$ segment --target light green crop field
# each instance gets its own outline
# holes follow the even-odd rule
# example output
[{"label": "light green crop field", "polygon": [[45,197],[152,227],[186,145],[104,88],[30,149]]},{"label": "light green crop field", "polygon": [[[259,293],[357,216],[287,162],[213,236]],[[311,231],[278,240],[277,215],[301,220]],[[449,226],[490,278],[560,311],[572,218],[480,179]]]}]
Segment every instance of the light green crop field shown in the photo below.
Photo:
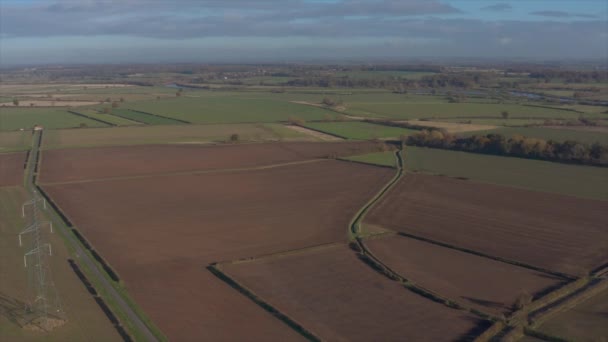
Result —
[{"label": "light green crop field", "polygon": [[16,236],[26,223],[21,217],[21,204],[28,199],[24,189],[20,187],[0,187],[0,313],[0,340],[5,341],[120,341],[121,339],[114,327],[66,261],[69,256],[68,251],[58,233],[48,234],[49,241],[52,246],[53,255],[48,259],[57,292],[68,320],[64,325],[48,333],[41,333],[22,328],[16,323],[21,323],[19,317],[23,310],[27,290],[27,272],[23,265],[23,254],[29,241],[28,236],[24,237],[24,247],[20,247],[16,241]]},{"label": "light green crop field", "polygon": [[132,120],[146,124],[151,125],[178,125],[185,123],[178,121],[172,119],[159,116],[151,115],[126,109],[114,108],[111,114],[119,116],[123,118]]},{"label": "light green crop field", "polygon": [[[348,102],[346,113],[359,116],[376,117],[395,119],[440,118],[444,118],[448,119],[453,118],[481,118],[500,119],[502,111],[507,111],[510,118],[519,119],[551,118],[572,119],[578,118],[581,114],[574,112],[556,109],[526,106],[515,104],[493,104],[471,103],[412,103],[405,101],[401,102],[379,103]],[[592,113],[586,116],[590,118],[603,116],[600,114]]]},{"label": "light green crop field", "polygon": [[120,126],[124,126],[141,125],[141,123],[129,120],[119,116],[110,114],[100,113],[95,110],[91,109],[79,109],[74,111],[90,117]]},{"label": "light green crop field", "polygon": [[7,131],[18,130],[22,128],[27,129],[31,128],[36,124],[41,125],[48,129],[67,128],[79,127],[82,123],[89,127],[108,127],[105,124],[82,117],[77,116],[69,113],[65,110],[60,109],[38,108],[4,108],[0,107],[0,131]]},{"label": "light green crop field", "polygon": [[238,96],[228,96],[222,95],[216,96],[184,97],[150,101],[127,103],[125,107],[167,117],[183,120],[194,123],[236,123],[273,122],[286,121],[290,118],[295,117],[305,120],[318,120],[336,117],[336,113],[320,108],[275,99],[267,95],[263,97],[252,94],[243,93]]},{"label": "light green crop field", "polygon": [[488,131],[470,132],[470,135],[480,135],[491,133],[496,133],[501,134],[507,137],[511,137],[518,134],[526,137],[537,138],[541,138],[547,140],[552,140],[561,142],[569,140],[586,143],[591,143],[598,142],[604,144],[608,144],[608,133],[602,132],[581,131],[579,130],[547,128],[539,127],[502,127],[497,129]]},{"label": "light green crop field", "polygon": [[572,309],[559,313],[542,324],[537,330],[573,341],[600,341],[605,340],[608,336],[608,325],[606,321],[606,316],[608,312],[608,291],[606,290],[601,293],[581,303]]},{"label": "light green crop field", "polygon": [[346,122],[309,122],[305,124],[306,127],[332,134],[348,139],[354,139],[363,140],[381,138],[398,138],[416,133],[419,131],[404,128],[387,126],[365,122],[351,121]]},{"label": "light green crop field", "polygon": [[540,191],[590,198],[608,200],[608,168],[572,165],[510,157],[505,157],[437,149],[413,147],[407,146],[405,154],[405,166],[407,170],[443,175],[468,178],[474,180]]},{"label": "light green crop field", "polygon": [[384,152],[378,152],[361,155],[348,157],[343,159],[377,165],[384,166],[396,167],[395,152],[393,151],[388,151]]},{"label": "light green crop field", "polygon": [[180,143],[185,144],[199,144],[228,141],[232,134],[239,134],[239,141],[247,142],[270,141],[308,141],[314,139],[306,135],[295,131],[278,124],[212,124],[208,125],[139,126],[104,128],[80,130],[62,130],[44,131],[42,149],[50,149],[107,146]]},{"label": "light green crop field", "polygon": [[31,147],[32,137],[32,132],[29,130],[26,131],[0,132],[0,153],[7,152],[11,152],[27,150]]}]

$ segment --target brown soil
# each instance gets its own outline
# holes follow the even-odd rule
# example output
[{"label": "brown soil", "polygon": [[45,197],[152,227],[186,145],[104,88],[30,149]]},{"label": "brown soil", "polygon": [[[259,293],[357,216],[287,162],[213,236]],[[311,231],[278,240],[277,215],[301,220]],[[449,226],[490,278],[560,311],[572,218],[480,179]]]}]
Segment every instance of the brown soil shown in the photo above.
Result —
[{"label": "brown soil", "polygon": [[222,265],[222,270],[269,303],[314,333],[323,340],[338,341],[455,341],[470,331],[479,323],[475,317],[463,311],[455,310],[429,300],[406,289],[398,283],[379,274],[359,260],[354,252],[344,245],[305,253],[279,257],[271,257],[248,263]]},{"label": "brown soil", "polygon": [[124,280],[131,295],[172,340],[190,340],[203,337],[210,340],[291,340],[301,338],[289,328],[211,274],[205,267],[213,262],[254,256],[345,240],[348,222],[359,208],[392,177],[393,170],[337,161],[323,161],[313,163],[255,171],[173,176],[159,176],[137,179],[45,186],[46,190],[99,252],[117,271]]},{"label": "brown soil", "polygon": [[340,141],[344,140],[344,139],[317,131],[300,126],[294,125],[286,125],[284,126],[295,131],[306,134],[324,141]]},{"label": "brown soil", "polygon": [[385,264],[405,278],[429,290],[468,306],[490,314],[496,315],[510,313],[518,296],[523,293],[534,294],[561,283],[563,279],[517,266],[408,238],[396,236],[389,238],[378,238],[365,241],[372,253]]},{"label": "brown soil", "polygon": [[557,271],[573,274],[580,274],[608,262],[608,227],[605,222],[608,209],[608,201],[598,201],[466,181],[443,177],[418,174],[409,174],[367,215],[366,222],[392,229],[501,257]]},{"label": "brown soil", "polygon": [[204,170],[251,167],[335,156],[347,156],[376,151],[377,145],[367,142],[351,142],[329,143],[300,142],[292,143],[252,144],[212,146],[180,145],[161,145],[121,147],[111,147],[44,151],[40,182],[59,182],[100,178]]},{"label": "brown soil", "polygon": [[19,153],[10,153],[0,154],[0,186],[9,186],[22,185],[24,180],[24,165],[25,161],[26,153],[21,152]]}]

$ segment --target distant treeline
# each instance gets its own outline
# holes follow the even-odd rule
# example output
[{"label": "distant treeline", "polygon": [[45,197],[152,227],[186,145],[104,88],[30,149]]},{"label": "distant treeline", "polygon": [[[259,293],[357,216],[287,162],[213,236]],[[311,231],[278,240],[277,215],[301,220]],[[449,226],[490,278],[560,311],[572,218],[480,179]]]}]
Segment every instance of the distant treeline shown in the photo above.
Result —
[{"label": "distant treeline", "polygon": [[544,79],[548,81],[555,79],[563,80],[568,83],[595,83],[604,82],[608,81],[608,72],[604,71],[603,72],[597,71],[577,71],[555,70],[543,70],[541,71],[536,71],[530,73],[529,77],[537,79]]},{"label": "distant treeline", "polygon": [[608,147],[599,143],[587,144],[569,140],[562,142],[526,137],[519,135],[508,138],[500,134],[475,135],[467,137],[455,136],[440,130],[425,130],[402,139],[407,145],[437,148],[504,156],[509,156],[558,162],[599,166],[608,166]]}]

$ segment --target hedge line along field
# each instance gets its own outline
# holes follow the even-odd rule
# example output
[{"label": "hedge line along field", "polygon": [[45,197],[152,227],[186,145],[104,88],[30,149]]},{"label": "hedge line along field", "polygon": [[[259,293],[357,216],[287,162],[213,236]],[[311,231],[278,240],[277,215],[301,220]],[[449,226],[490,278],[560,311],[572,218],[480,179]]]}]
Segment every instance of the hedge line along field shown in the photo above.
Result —
[{"label": "hedge line along field", "polygon": [[68,128],[80,127],[83,124],[89,127],[108,127],[108,125],[69,113],[64,109],[42,108],[14,108],[0,107],[0,131],[12,131],[22,129],[30,129],[35,125],[41,125],[47,129]]},{"label": "hedge line along field", "polygon": [[[510,118],[519,119],[541,118],[566,119],[577,119],[581,113],[556,109],[509,104],[456,103],[409,103],[404,101],[385,103],[380,102],[370,103],[360,103],[356,102],[348,103],[346,113],[359,116],[385,118],[391,119],[448,118],[495,118],[500,119],[503,111],[507,111]],[[601,117],[601,114],[593,113],[585,115],[590,118]]]},{"label": "hedge line along field", "polygon": [[376,150],[379,145],[369,142],[317,143],[307,142],[290,143],[254,144],[205,146],[189,145],[154,145],[123,147],[107,147],[84,149],[50,150],[44,152],[43,171],[39,179],[40,182],[64,182],[111,177],[120,177],[224,169],[247,168],[325,158],[329,156],[347,156]]},{"label": "hedge line along field", "polygon": [[93,118],[113,124],[119,126],[132,126],[141,125],[141,123],[135,121],[129,120],[120,116],[115,115],[106,113],[101,113],[96,110],[92,109],[79,109],[74,111]]},{"label": "hedge line along field", "polygon": [[606,316],[608,312],[608,290],[604,290],[603,292],[586,300],[575,307],[557,314],[542,324],[537,330],[574,341],[600,341],[604,338],[608,337],[608,327],[606,324]]},{"label": "hedge line along field", "polygon": [[596,199],[608,200],[608,168],[564,164],[551,162],[519,158],[497,156],[429,148],[408,146],[404,152],[405,160],[404,165],[408,171],[419,172],[455,177],[466,178],[473,180],[510,186],[526,189]]},{"label": "hedge line along field", "polygon": [[402,276],[420,286],[464,305],[492,315],[498,316],[514,312],[514,305],[521,294],[539,294],[566,281],[562,278],[448,248],[405,237],[395,236],[396,237],[368,239],[364,243],[373,254],[386,265]]},{"label": "hedge line along field", "polygon": [[335,135],[348,139],[363,140],[385,138],[398,138],[402,136],[408,136],[419,131],[403,128],[386,126],[364,122],[352,121],[348,122],[308,122],[303,126],[313,129]]},{"label": "hedge line along field", "polygon": [[182,97],[150,101],[134,102],[125,104],[126,108],[164,116],[194,123],[265,123],[286,121],[290,118],[298,118],[304,120],[320,120],[330,118],[335,118],[338,114],[318,107],[303,105],[274,99],[270,97],[266,98],[249,98],[247,93],[242,93],[236,97],[221,96],[213,97]]},{"label": "hedge line along field", "polygon": [[138,122],[150,125],[180,125],[185,123],[160,116],[147,114],[126,109],[112,108],[112,114],[115,115]]},{"label": "hedge line along field", "polygon": [[[299,338],[292,330],[206,270],[205,266],[217,261],[245,258],[340,241],[344,241],[349,220],[395,173],[390,169],[331,160],[303,164],[237,172],[157,176],[144,178],[57,185],[43,185],[44,189],[94,247],[121,276],[129,293],[168,337],[173,340],[190,339],[194,336],[203,336],[208,339],[248,340],[291,340]],[[45,164],[52,158],[44,154],[42,172],[46,172]],[[154,168],[159,165],[151,164],[147,168]]]},{"label": "hedge line along field", "polygon": [[367,215],[365,222],[398,231],[503,258],[571,275],[582,275],[608,262],[608,227],[605,223],[608,201],[590,200],[467,181],[443,177],[415,174],[408,174]]},{"label": "hedge line along field", "polygon": [[422,340],[445,341],[472,339],[469,335],[480,322],[476,317],[466,312],[453,309],[425,298],[408,290],[398,283],[383,276],[359,260],[354,252],[344,245],[321,249],[304,253],[265,258],[250,262],[221,265],[222,270],[227,274],[273,306],[314,333],[323,340],[334,341],[375,341]]},{"label": "hedge line along field", "polygon": [[11,186],[22,185],[24,181],[24,163],[25,163],[27,154],[24,152],[20,152],[16,153],[0,153],[0,186]]},{"label": "hedge line along field", "polygon": [[26,150],[30,148],[32,136],[32,131],[16,131],[14,132],[0,132],[0,153],[13,152]]},{"label": "hedge line along field", "polygon": [[598,132],[574,130],[564,128],[564,129],[547,128],[539,127],[504,127],[493,130],[482,132],[470,133],[473,134],[483,134],[494,133],[501,134],[507,137],[511,137],[515,135],[522,135],[526,137],[539,138],[546,140],[564,141],[569,140],[591,144],[594,143],[608,144],[608,132]]},{"label": "hedge line along field", "polygon": [[43,149],[75,148],[103,146],[115,146],[157,144],[205,144],[215,142],[225,142],[230,140],[231,135],[237,134],[239,141],[251,142],[272,141],[301,141],[312,140],[309,136],[289,129],[279,124],[220,124],[216,125],[186,125],[164,126],[116,127],[111,129],[95,128],[83,130],[53,130],[45,131],[43,138]]},{"label": "hedge line along field", "polygon": [[395,151],[385,151],[383,152],[376,152],[367,154],[359,155],[348,157],[342,159],[348,160],[365,163],[391,167],[396,167]]},{"label": "hedge line along field", "polygon": [[[21,216],[21,207],[24,202],[29,199],[24,189],[20,187],[0,187],[0,341],[119,341],[121,338],[101,309],[69,266],[67,261],[69,254],[59,233],[47,235],[52,246],[53,255],[48,258],[56,290],[68,319],[67,323],[49,333],[42,333],[25,329],[18,325],[19,321],[18,317],[23,313],[27,289],[27,271],[23,265],[23,255],[26,247],[20,247],[16,238],[17,234],[25,227],[26,223]],[[28,237],[24,236],[24,243],[28,242]]]}]

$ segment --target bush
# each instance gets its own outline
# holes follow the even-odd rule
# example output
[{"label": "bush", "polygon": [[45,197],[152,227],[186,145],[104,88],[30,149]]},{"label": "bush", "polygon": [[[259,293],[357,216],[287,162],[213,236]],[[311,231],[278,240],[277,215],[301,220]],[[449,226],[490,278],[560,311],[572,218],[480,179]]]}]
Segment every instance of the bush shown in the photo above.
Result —
[{"label": "bush", "polygon": [[239,140],[239,135],[235,133],[236,134],[232,134],[230,137],[230,141],[233,142],[238,142]]}]

